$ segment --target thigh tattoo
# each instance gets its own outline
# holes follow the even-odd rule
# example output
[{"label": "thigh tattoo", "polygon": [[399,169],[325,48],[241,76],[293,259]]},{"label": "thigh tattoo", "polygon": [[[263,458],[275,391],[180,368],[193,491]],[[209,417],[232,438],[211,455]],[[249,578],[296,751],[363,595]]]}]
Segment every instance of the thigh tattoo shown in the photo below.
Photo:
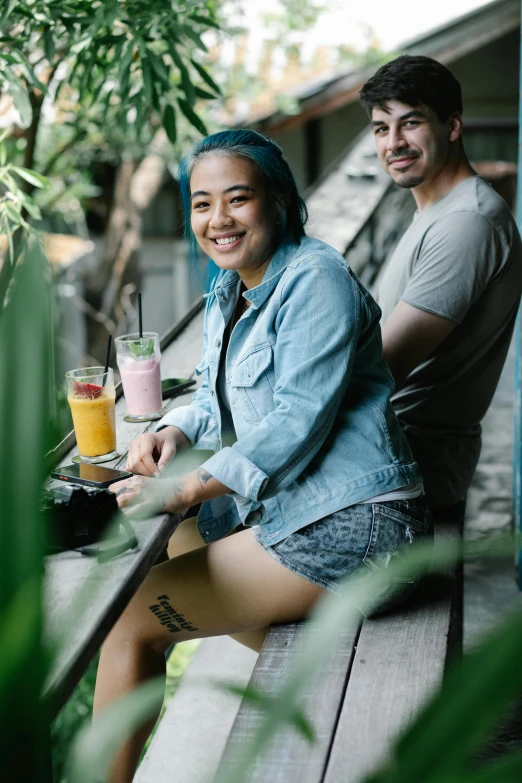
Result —
[{"label": "thigh tattoo", "polygon": [[166,595],[160,595],[157,599],[158,603],[149,606],[150,611],[155,615],[163,626],[172,633],[177,633],[183,630],[191,632],[200,630],[189,623],[182,614],[174,610],[170,603],[170,598]]}]

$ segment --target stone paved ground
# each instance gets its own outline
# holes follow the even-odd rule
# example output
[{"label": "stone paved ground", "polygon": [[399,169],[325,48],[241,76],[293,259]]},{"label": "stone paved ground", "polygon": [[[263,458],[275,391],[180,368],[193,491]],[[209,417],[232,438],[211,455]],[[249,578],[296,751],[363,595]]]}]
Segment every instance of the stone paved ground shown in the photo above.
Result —
[{"label": "stone paved ground", "polygon": [[[468,498],[465,531],[468,540],[476,540],[512,528],[512,514],[513,415],[514,387],[514,345],[512,345],[496,394],[483,424],[483,446],[480,460]],[[465,569],[464,598],[464,645],[468,650],[484,634],[493,629],[509,611],[522,610],[522,594],[518,589],[515,579],[514,555],[499,560],[467,565]],[[522,742],[522,700],[514,708],[485,752],[485,758],[491,758],[511,750],[520,749]]]},{"label": "stone paved ground", "polygon": [[[513,453],[514,345],[512,345],[496,394],[483,424],[483,444],[481,457],[468,498],[466,520],[466,535],[469,540],[475,540],[502,531],[508,531],[512,524],[512,475]],[[491,562],[469,565],[465,569],[465,593],[464,643],[467,648],[485,632],[494,627],[507,611],[516,608],[522,609],[522,596],[515,583],[514,556]]]}]

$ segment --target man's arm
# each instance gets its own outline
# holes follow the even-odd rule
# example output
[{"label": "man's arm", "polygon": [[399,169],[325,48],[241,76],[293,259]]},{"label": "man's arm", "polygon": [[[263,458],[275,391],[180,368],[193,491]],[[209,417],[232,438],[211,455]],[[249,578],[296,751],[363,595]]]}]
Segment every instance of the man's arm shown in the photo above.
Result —
[{"label": "man's arm", "polygon": [[457,324],[447,319],[417,308],[404,302],[399,302],[382,328],[383,350],[383,356],[391,371],[395,381],[397,390],[403,386],[409,374],[432,354],[437,347],[453,330]]}]

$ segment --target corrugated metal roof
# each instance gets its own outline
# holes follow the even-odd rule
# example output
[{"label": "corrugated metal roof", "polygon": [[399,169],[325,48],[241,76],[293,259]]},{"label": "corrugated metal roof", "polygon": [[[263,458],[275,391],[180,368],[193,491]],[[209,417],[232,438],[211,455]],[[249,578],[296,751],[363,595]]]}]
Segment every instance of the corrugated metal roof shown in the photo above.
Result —
[{"label": "corrugated metal roof", "polygon": [[[520,0],[495,0],[493,2],[443,25],[437,27],[406,43],[399,50],[409,54],[421,54],[432,57],[447,64],[500,38],[520,26]],[[336,75],[319,83],[315,80],[293,92],[293,96],[298,98],[302,111],[291,116],[279,112],[270,114],[248,126],[264,131],[279,131],[299,126],[308,121],[325,115],[357,100],[360,88],[375,70],[374,67],[359,71]]]}]

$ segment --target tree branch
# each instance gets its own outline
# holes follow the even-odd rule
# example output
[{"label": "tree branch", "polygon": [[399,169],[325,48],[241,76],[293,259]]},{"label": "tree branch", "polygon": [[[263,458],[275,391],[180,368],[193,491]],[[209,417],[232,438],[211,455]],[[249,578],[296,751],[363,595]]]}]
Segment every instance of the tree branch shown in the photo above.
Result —
[{"label": "tree branch", "polygon": [[84,128],[79,128],[76,132],[60,149],[56,151],[54,155],[49,159],[41,172],[43,176],[48,176],[50,175],[55,164],[66,151],[76,144],[81,138],[85,136],[87,132]]}]

